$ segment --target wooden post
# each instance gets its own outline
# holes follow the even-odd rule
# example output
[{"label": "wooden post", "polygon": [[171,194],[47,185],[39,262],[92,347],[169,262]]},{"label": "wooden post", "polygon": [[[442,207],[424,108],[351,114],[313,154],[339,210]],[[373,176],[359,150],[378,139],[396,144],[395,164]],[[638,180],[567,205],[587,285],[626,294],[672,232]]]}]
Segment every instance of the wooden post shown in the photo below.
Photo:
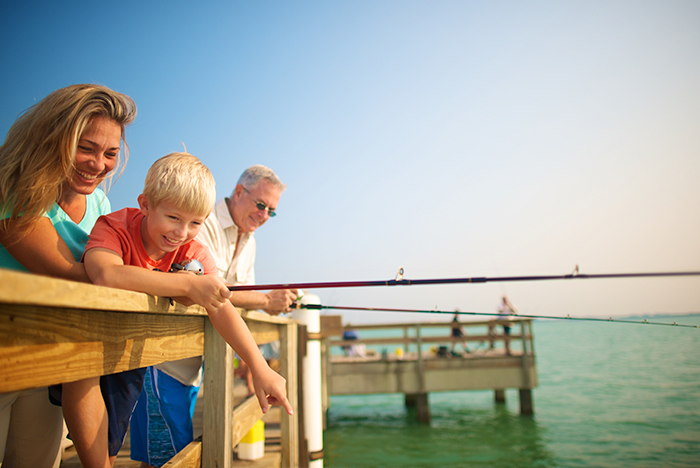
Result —
[{"label": "wooden post", "polygon": [[297,391],[298,387],[298,328],[297,324],[292,322],[284,325],[280,325],[280,374],[286,379],[287,387],[287,396],[294,410],[294,414],[290,416],[282,408],[280,425],[281,433],[281,466],[295,468],[299,466],[299,435],[298,430],[300,409]]},{"label": "wooden post", "polygon": [[530,361],[528,348],[528,340],[525,331],[525,322],[521,321],[520,324],[522,339],[523,352],[522,353],[522,366],[524,386],[520,390],[520,413],[523,415],[530,415],[534,414],[534,410],[533,406],[531,385]]},{"label": "wooden post", "polygon": [[428,395],[427,393],[420,393],[414,395],[416,406],[417,414],[417,418],[420,423],[430,423],[431,417],[429,408]]},{"label": "wooden post", "polygon": [[428,394],[426,393],[425,376],[424,363],[422,353],[422,346],[421,329],[419,325],[416,328],[417,360],[419,379],[420,393],[415,395],[414,394],[417,410],[417,418],[420,423],[429,423],[431,419],[428,401]]},{"label": "wooden post", "polygon": [[424,363],[422,354],[421,349],[422,347],[421,330],[420,326],[416,326],[416,331],[417,358],[418,372],[419,386],[421,393],[425,393],[425,382]]},{"label": "wooden post", "polygon": [[499,404],[503,404],[506,403],[505,389],[497,389],[495,390],[494,391],[494,396],[495,402]]},{"label": "wooden post", "polygon": [[519,389],[520,403],[520,413],[523,415],[530,415],[534,414],[534,410],[532,398],[532,389]]},{"label": "wooden post", "polygon": [[530,368],[529,361],[528,342],[527,337],[525,331],[525,322],[521,321],[520,324],[520,328],[522,339],[522,348],[523,346],[521,363],[522,367],[523,377],[524,384],[522,388],[531,388],[530,377]]},{"label": "wooden post", "polygon": [[[293,311],[292,317],[306,326],[307,332],[303,362],[303,374],[299,381],[299,387],[303,389],[303,412],[299,418],[304,420],[304,436],[307,446],[307,454],[300,452],[300,457],[308,460],[310,468],[323,468],[323,433],[322,376],[321,335],[320,314],[318,310],[301,308]],[[320,304],[320,300],[316,295],[307,294],[301,300],[301,304]]]},{"label": "wooden post", "polygon": [[321,361],[322,367],[322,391],[323,425],[323,430],[327,429],[327,420],[329,404],[328,379],[328,374],[330,366],[330,343],[328,338],[324,337],[321,341],[321,347],[322,357]]},{"label": "wooden post", "polygon": [[495,345],[495,340],[496,330],[495,321],[490,321],[488,325],[488,327],[489,333],[488,331],[490,345],[490,349],[493,349]]},{"label": "wooden post", "polygon": [[[303,415],[305,410],[304,399],[304,388],[303,384],[304,364],[304,359],[307,349],[308,334],[306,325],[298,325],[297,356],[297,376],[298,386],[297,390],[298,406],[298,413]],[[298,417],[298,446],[299,468],[309,468],[309,463],[308,446],[304,421],[305,417]]]},{"label": "wooden post", "polygon": [[233,397],[233,351],[215,329],[207,317],[204,328],[204,386],[206,394],[203,407],[202,467],[221,468],[231,468],[233,461],[233,410],[234,406]]},{"label": "wooden post", "polygon": [[407,408],[411,408],[416,406],[417,404],[416,399],[416,395],[418,394],[412,393],[410,394],[405,394],[405,405]]}]

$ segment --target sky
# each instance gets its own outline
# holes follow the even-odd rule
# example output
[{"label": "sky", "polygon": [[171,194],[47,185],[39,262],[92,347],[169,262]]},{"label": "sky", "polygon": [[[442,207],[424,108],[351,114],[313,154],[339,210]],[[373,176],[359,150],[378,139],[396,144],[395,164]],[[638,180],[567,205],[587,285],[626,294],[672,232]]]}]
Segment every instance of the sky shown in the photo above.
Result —
[{"label": "sky", "polygon": [[[148,167],[161,156],[185,148],[209,166],[216,178],[218,198],[229,196],[242,170],[254,164],[268,165],[287,185],[274,218],[257,231],[257,284],[393,279],[402,266],[405,279],[569,274],[578,265],[581,274],[700,270],[700,3],[696,1],[418,1],[412,0],[264,2],[214,1],[28,2],[0,3],[0,132],[4,136],[19,114],[55,89],[77,83],[100,83],[135,99],[139,117],[125,132],[131,156],[124,172],[108,192],[114,210],[135,205]],[[522,314],[603,317],[700,312],[700,277],[684,278],[592,280],[310,290],[324,305],[494,312],[505,293]],[[450,320],[450,315],[344,312],[345,322],[368,323]]]}]

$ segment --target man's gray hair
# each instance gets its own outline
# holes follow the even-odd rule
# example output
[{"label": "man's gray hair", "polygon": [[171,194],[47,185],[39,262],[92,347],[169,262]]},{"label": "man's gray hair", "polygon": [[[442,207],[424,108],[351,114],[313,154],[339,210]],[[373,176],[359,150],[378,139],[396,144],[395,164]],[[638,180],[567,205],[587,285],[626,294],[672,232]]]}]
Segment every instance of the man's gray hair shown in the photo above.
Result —
[{"label": "man's gray hair", "polygon": [[245,170],[239,179],[237,183],[250,190],[262,179],[266,179],[281,191],[285,191],[286,187],[272,169],[262,165],[254,165]]}]

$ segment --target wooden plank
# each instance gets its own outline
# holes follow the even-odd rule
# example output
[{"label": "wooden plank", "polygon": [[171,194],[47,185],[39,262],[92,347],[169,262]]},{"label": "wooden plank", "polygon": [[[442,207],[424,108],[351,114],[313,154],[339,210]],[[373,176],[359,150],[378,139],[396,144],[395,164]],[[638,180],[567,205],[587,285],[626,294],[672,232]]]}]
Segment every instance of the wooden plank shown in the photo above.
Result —
[{"label": "wooden plank", "polygon": [[[422,327],[425,328],[452,328],[452,322],[412,322],[410,323],[374,324],[364,325],[354,325],[344,328],[355,330],[370,330],[410,328]],[[513,316],[513,318],[509,320],[504,320],[494,319],[482,321],[467,321],[459,322],[460,325],[466,328],[471,327],[487,326],[494,323],[498,325],[512,325],[518,322],[531,322],[533,319],[525,318],[518,318],[517,316]]]},{"label": "wooden plank", "polygon": [[279,468],[281,467],[286,468],[285,465],[281,464],[280,452],[270,452],[266,451],[262,458],[257,460],[246,460],[236,459],[232,465],[236,468]]},{"label": "wooden plank", "polygon": [[0,393],[60,383],[134,369],[167,361],[202,355],[204,317],[173,315],[166,321],[160,315],[129,313],[120,313],[90,310],[41,307],[25,305],[0,304]]},{"label": "wooden plank", "polygon": [[241,315],[247,323],[254,321],[267,322],[267,323],[284,324],[289,323],[293,321],[292,319],[286,317],[276,316],[270,315],[266,313],[254,310],[250,310],[238,309]]},{"label": "wooden plank", "polygon": [[193,441],[177,454],[162,467],[165,468],[202,468],[202,459],[201,461],[202,451],[202,441]]},{"label": "wooden plank", "polygon": [[[331,346],[350,346],[358,344],[372,345],[393,344],[416,344],[416,337],[409,337],[405,338],[399,337],[395,338],[373,338],[353,340],[331,340]],[[422,343],[441,343],[460,342],[464,341],[471,342],[478,342],[494,340],[495,341],[503,341],[507,335],[497,335],[493,336],[487,335],[467,335],[457,338],[450,336],[427,336],[422,338]],[[523,335],[513,334],[509,338],[510,340],[523,338]]]},{"label": "wooden plank", "polygon": [[295,468],[299,466],[299,421],[298,366],[298,326],[296,322],[291,322],[280,329],[280,374],[286,379],[287,395],[294,411],[294,415],[288,415],[284,409],[280,409],[281,449],[281,467]]},{"label": "wooden plank", "polygon": [[256,321],[245,319],[247,325],[257,345],[260,345],[279,340],[279,325],[274,323]]},{"label": "wooden plank", "polygon": [[232,446],[236,446],[239,442],[263,415],[259,402],[256,396],[254,395],[249,397],[242,403],[235,408],[233,417],[232,438]]},{"label": "wooden plank", "polygon": [[142,312],[162,314],[193,315],[206,315],[206,311],[201,307],[196,305],[188,307],[181,304],[171,305],[169,298],[162,298],[136,292],[47,277],[4,269],[0,269],[0,303],[31,305],[123,312]]},{"label": "wooden plank", "polygon": [[[520,356],[503,356],[497,357],[450,359],[424,359],[424,385],[422,389],[417,361],[380,361],[333,363],[328,385],[331,395],[371,394],[376,393],[426,393],[437,391],[502,389],[507,388],[523,388],[524,384]],[[536,369],[533,362],[530,371],[531,378],[536,379]]]},{"label": "wooden plank", "polygon": [[204,349],[204,387],[206,391],[206,396],[203,407],[203,430],[202,467],[213,468],[231,468],[233,459],[232,431],[233,421],[233,351],[214,328],[207,318],[204,329],[205,340]]},{"label": "wooden plank", "polygon": [[321,337],[324,338],[331,336],[343,336],[344,328],[342,324],[342,315],[321,315],[320,318]]}]

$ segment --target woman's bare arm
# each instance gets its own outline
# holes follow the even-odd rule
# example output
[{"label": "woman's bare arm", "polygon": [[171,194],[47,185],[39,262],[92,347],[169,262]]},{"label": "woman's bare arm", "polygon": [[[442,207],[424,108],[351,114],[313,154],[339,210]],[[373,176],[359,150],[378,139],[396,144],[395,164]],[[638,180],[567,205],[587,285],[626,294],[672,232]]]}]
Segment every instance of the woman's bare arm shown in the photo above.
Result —
[{"label": "woman's bare arm", "polygon": [[84,282],[90,282],[83,264],[76,261],[65,242],[60,236],[48,218],[40,218],[32,229],[25,233],[18,231],[9,220],[0,221],[0,242],[15,259],[32,273]]}]

